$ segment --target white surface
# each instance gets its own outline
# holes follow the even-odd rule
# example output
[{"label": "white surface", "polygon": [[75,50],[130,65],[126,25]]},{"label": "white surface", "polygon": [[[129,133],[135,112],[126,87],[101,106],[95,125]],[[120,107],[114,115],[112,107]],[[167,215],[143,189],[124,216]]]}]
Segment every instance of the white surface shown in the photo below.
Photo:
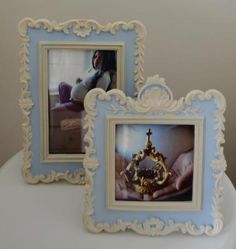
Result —
[{"label": "white surface", "polygon": [[222,209],[225,219],[223,231],[217,237],[210,237],[204,236],[196,237],[176,233],[166,237],[148,237],[140,236],[132,232],[113,234],[102,233],[100,234],[91,234],[85,230],[82,220],[84,186],[71,185],[64,183],[59,183],[47,185],[27,185],[21,177],[22,159],[21,151],[8,161],[0,170],[0,249],[75,249],[99,248],[103,249],[110,248],[114,249],[127,248],[155,248],[182,249],[186,248],[197,249],[236,249],[236,192],[232,184],[226,175],[224,182],[225,195]]}]

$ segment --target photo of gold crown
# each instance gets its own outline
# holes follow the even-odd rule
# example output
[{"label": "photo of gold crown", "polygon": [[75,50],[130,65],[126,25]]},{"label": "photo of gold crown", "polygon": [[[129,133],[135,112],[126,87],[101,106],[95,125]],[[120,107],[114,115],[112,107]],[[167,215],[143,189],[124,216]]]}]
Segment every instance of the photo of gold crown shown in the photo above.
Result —
[{"label": "photo of gold crown", "polygon": [[[152,142],[150,138],[152,134],[151,128],[146,133],[147,136],[146,147],[137,153],[132,153],[132,160],[123,171],[120,172],[120,175],[124,177],[127,187],[132,189],[137,192],[143,194],[152,194],[167,182],[167,181],[172,174],[168,169],[166,162],[166,158],[152,146]],[[140,162],[144,161],[148,156],[154,164],[154,166],[148,168],[140,167]]]}]

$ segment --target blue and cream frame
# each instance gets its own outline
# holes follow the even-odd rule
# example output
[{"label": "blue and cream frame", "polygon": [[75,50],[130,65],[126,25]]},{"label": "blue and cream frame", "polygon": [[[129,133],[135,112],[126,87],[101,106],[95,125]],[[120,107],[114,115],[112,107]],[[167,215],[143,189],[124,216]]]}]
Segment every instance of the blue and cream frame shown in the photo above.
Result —
[{"label": "blue and cream frame", "polygon": [[40,100],[40,71],[39,67],[40,49],[40,44],[72,44],[73,46],[82,44],[85,45],[102,46],[108,44],[111,46],[117,44],[122,44],[124,51],[124,82],[123,90],[129,96],[134,96],[137,91],[144,85],[143,67],[144,42],[146,35],[146,31],[144,25],[138,21],[108,23],[103,25],[93,20],[84,20],[72,19],[61,23],[44,19],[34,20],[30,18],[26,18],[18,23],[18,29],[21,41],[20,52],[21,59],[20,78],[20,82],[22,86],[22,91],[19,102],[23,115],[23,147],[24,155],[23,176],[28,183],[35,184],[40,182],[49,183],[61,180],[65,180],[73,184],[85,184],[85,173],[83,167],[81,158],[76,162],[55,161],[49,162],[42,162],[41,158],[42,132],[40,128]]},{"label": "blue and cream frame", "polygon": [[[139,92],[137,99],[132,99],[119,90],[115,89],[107,93],[100,89],[95,89],[88,93],[85,99],[85,108],[87,112],[87,125],[88,130],[85,138],[88,143],[84,163],[87,177],[85,199],[85,207],[83,217],[86,228],[91,232],[115,232],[128,230],[130,229],[139,234],[152,236],[163,235],[178,231],[195,235],[215,235],[220,232],[223,226],[223,219],[220,209],[220,202],[222,198],[222,180],[226,167],[226,163],[223,152],[222,143],[224,143],[224,115],[226,105],[224,96],[218,91],[213,89],[203,92],[199,90],[195,90],[188,93],[185,98],[175,100],[171,91],[166,85],[163,79],[158,76],[148,78],[146,85]],[[202,151],[202,158],[197,162],[200,169],[194,168],[194,172],[197,176],[194,187],[200,198],[200,205],[190,208],[186,206],[175,206],[169,207],[156,204],[150,208],[137,202],[138,208],[131,206],[112,206],[113,203],[109,204],[109,192],[108,190],[111,186],[108,179],[112,178],[112,172],[107,169],[109,161],[107,154],[112,143],[107,140],[108,132],[112,132],[113,128],[112,119],[115,123],[119,122],[124,123],[126,117],[133,120],[138,119],[138,122],[142,122],[139,117],[142,116],[144,124],[147,119],[157,122],[166,122],[162,120],[183,120],[177,122],[189,122],[189,120],[203,120],[197,123],[202,127],[202,132],[198,133],[202,136],[202,140],[194,150]]]}]

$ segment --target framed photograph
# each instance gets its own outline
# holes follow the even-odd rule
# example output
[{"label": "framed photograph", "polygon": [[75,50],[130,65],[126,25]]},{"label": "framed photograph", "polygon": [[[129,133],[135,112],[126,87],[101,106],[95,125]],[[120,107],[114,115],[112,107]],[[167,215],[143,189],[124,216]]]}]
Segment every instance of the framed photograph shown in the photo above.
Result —
[{"label": "framed photograph", "polygon": [[[148,118],[145,116],[134,117],[120,116],[118,117],[108,117],[108,121],[107,144],[109,144],[107,151],[107,209],[135,210],[193,210],[200,210],[201,206],[201,199],[202,187],[201,182],[203,146],[203,118],[192,118],[180,117]],[[179,178],[178,183],[178,188],[176,188],[176,179]]]},{"label": "framed photograph", "polygon": [[84,223],[87,229],[92,232],[116,232],[131,229],[139,234],[152,236],[163,235],[178,231],[195,235],[205,234],[214,235],[220,232],[223,225],[221,212],[219,212],[222,193],[221,181],[225,170],[226,164],[222,150],[224,124],[225,98],[218,90],[209,90],[205,92],[194,90],[188,93],[186,97],[175,100],[171,91],[158,75],[150,78],[138,94],[137,99],[132,99],[117,89],[107,92],[101,89],[95,89],[88,93],[85,99],[85,108],[88,114],[86,122],[88,129],[84,139],[88,142],[84,162],[87,178],[84,217]]},{"label": "framed photograph", "polygon": [[27,182],[33,184],[41,182],[48,183],[63,180],[76,184],[84,184],[85,174],[82,163],[85,151],[85,145],[83,127],[85,123],[84,98],[91,89],[100,88],[107,92],[112,89],[119,89],[123,91],[129,96],[134,96],[144,84],[143,75],[143,65],[144,43],[146,31],[142,23],[137,21],[108,23],[103,25],[93,20],[81,20],[73,19],[61,23],[44,19],[34,20],[30,18],[26,18],[19,22],[18,28],[21,40],[20,54],[21,58],[21,70],[20,81],[22,85],[22,93],[19,101],[23,114],[24,158],[23,175]]},{"label": "framed photograph", "polygon": [[40,43],[40,63],[41,69],[40,73],[41,77],[40,86],[41,98],[41,122],[42,145],[41,149],[43,162],[56,162],[60,161],[71,162],[82,161],[84,154],[84,140],[83,142],[84,133],[83,129],[85,113],[83,104],[85,96],[90,88],[101,88],[106,91],[117,88],[124,91],[124,44],[97,44],[59,43]]}]

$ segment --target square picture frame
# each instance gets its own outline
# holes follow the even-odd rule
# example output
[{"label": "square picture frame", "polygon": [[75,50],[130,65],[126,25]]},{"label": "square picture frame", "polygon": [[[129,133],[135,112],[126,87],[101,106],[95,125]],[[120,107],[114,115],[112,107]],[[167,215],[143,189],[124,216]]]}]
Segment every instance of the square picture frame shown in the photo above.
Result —
[{"label": "square picture frame", "polygon": [[[172,92],[165,83],[164,79],[157,75],[148,79],[145,85],[138,94],[137,99],[133,99],[116,89],[107,93],[100,89],[94,89],[85,98],[85,108],[88,114],[87,124],[88,130],[85,138],[88,142],[84,163],[87,177],[85,199],[85,205],[83,217],[85,227],[91,232],[116,232],[130,230],[142,235],[154,236],[165,235],[175,232],[188,233],[192,235],[217,235],[223,227],[223,219],[220,209],[220,203],[222,199],[222,181],[226,165],[222,145],[224,141],[224,114],[226,106],[225,98],[219,91],[212,89],[205,92],[198,90],[191,91],[185,97],[175,100]],[[181,192],[187,186],[191,188],[191,195]],[[142,162],[147,157],[153,157],[146,164]],[[106,140],[101,145],[101,136],[105,136]],[[179,150],[176,155],[175,148]],[[159,133],[160,142],[157,138]],[[154,160],[154,164],[149,163]],[[160,167],[163,171],[158,171]]]},{"label": "square picture frame", "polygon": [[[119,88],[132,97],[144,85],[143,72],[143,65],[144,43],[146,32],[144,25],[138,21],[108,23],[103,25],[94,20],[84,19],[73,19],[62,22],[50,21],[46,19],[37,19],[25,18],[18,23],[18,29],[21,41],[20,52],[21,59],[20,80],[22,87],[22,91],[19,102],[23,115],[23,142],[24,162],[22,173],[25,180],[30,184],[47,183],[63,180],[73,184],[85,184],[85,173],[82,162],[84,157],[84,135],[82,128],[86,119],[84,111],[78,111],[75,115],[74,110],[69,110],[67,104],[61,103],[59,84],[65,81],[75,85],[76,77],[81,79],[77,83],[83,83],[90,90],[95,78],[97,79],[95,87],[102,87],[103,81],[99,81],[101,74],[82,78],[81,75],[76,76],[76,67],[81,68],[80,73],[84,72],[89,63],[95,65],[95,59],[91,60],[92,55],[96,51],[114,51],[117,63],[116,82],[115,87]],[[83,106],[83,101],[76,97],[79,90],[72,87],[68,102],[75,102]],[[103,71],[99,65],[99,72]],[[64,113],[59,113],[64,108]],[[59,105],[53,105],[58,103],[60,101]],[[68,117],[64,116],[65,112]]]},{"label": "square picture frame", "polygon": [[[193,118],[187,118],[182,116],[174,117],[153,118],[141,115],[136,117],[121,116],[117,117],[111,116],[107,116],[107,163],[106,176],[107,208],[117,210],[146,211],[154,211],[201,210],[202,178],[203,142],[203,118],[199,117]],[[178,178],[180,173],[183,179],[179,182],[184,185],[172,190],[175,183],[167,184],[169,178]],[[180,169],[182,163],[186,164]],[[172,171],[167,169],[171,166]],[[153,169],[159,172],[154,173]],[[155,199],[151,196],[155,194]],[[168,190],[171,194],[167,194]]]}]

